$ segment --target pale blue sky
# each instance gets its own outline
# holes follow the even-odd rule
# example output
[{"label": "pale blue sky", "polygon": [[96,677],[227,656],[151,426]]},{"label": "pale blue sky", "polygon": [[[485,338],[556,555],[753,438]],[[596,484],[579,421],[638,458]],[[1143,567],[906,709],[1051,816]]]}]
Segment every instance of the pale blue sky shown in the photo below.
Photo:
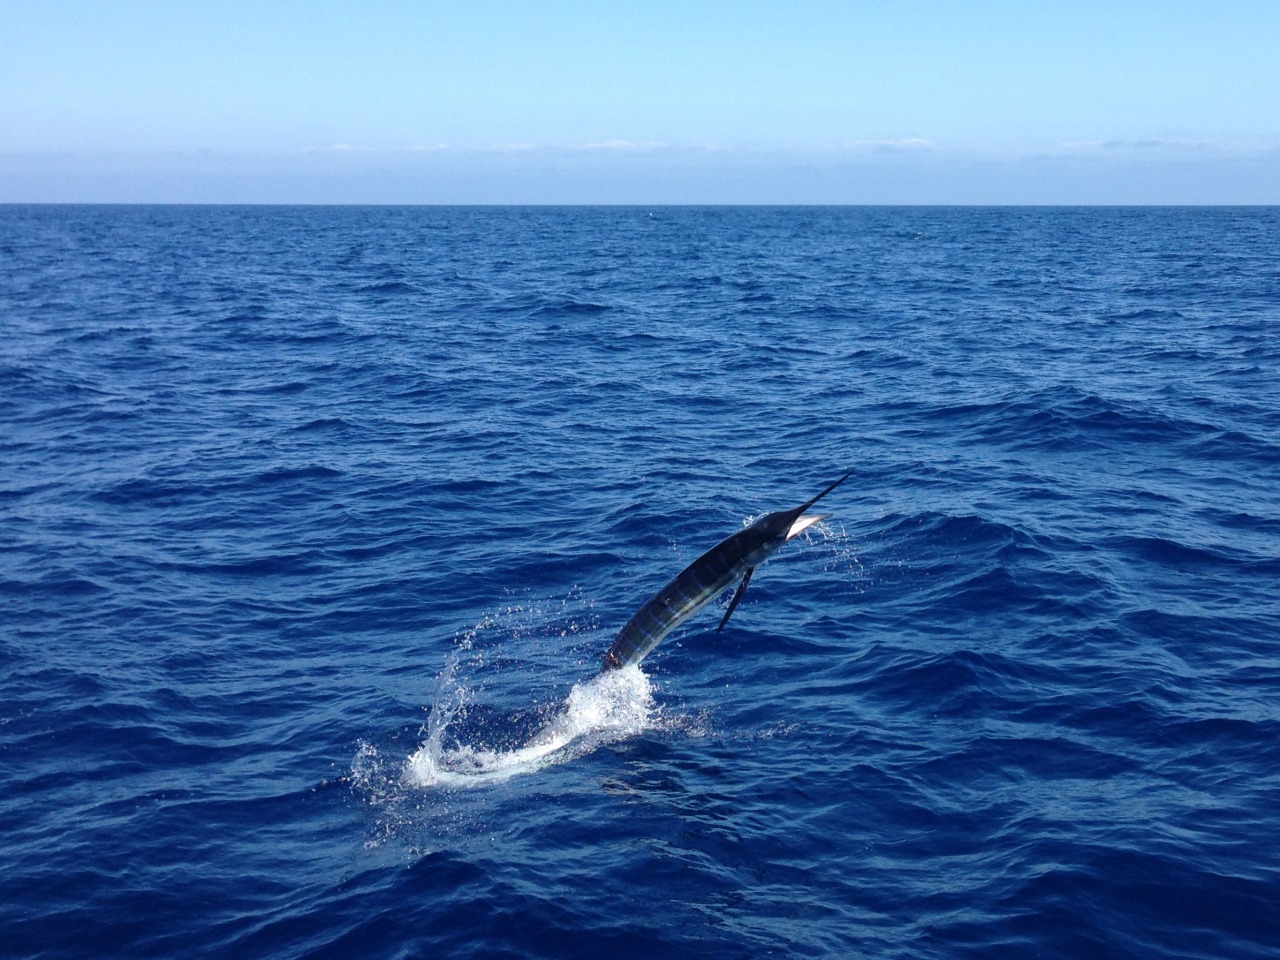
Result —
[{"label": "pale blue sky", "polygon": [[1078,0],[1070,3],[793,0],[789,2],[406,2],[313,2],[0,0],[0,201],[453,202],[1280,203],[1280,3],[1275,0]]}]

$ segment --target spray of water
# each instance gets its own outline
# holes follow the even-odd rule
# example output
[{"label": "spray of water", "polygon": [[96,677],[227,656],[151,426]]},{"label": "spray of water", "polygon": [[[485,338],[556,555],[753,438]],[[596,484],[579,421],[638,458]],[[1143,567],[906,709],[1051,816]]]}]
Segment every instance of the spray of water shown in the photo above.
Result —
[{"label": "spray of water", "polygon": [[[584,757],[602,746],[652,732],[694,738],[721,736],[757,738],[788,734],[790,725],[736,732],[716,728],[710,707],[689,714],[677,703],[658,706],[650,679],[636,666],[603,673],[573,685],[565,697],[565,671],[594,664],[607,641],[589,598],[576,589],[562,601],[519,601],[497,608],[457,639],[441,671],[422,727],[407,727],[378,743],[361,742],[351,765],[350,782],[371,811],[371,830],[366,847],[404,850],[412,857],[494,830],[495,802],[511,795],[521,777]],[[795,538],[813,552],[831,551],[824,568],[858,582],[864,575],[845,532],[823,521]],[[499,790],[474,789],[497,785]]]},{"label": "spray of water", "polygon": [[526,743],[512,749],[492,749],[486,745],[450,744],[445,732],[465,702],[465,691],[455,684],[450,674],[428,724],[424,744],[406,760],[402,777],[407,784],[418,787],[471,787],[494,783],[583,756],[603,744],[635,735],[653,726],[655,709],[650,682],[637,666],[605,673],[574,685],[565,701]]},{"label": "spray of water", "polygon": [[[557,610],[517,604],[497,611],[460,638],[438,678],[438,687],[417,749],[403,761],[398,776],[390,776],[389,766],[373,747],[364,746],[352,769],[357,783],[380,783],[380,789],[369,793],[468,788],[493,784],[582,757],[601,746],[661,727],[680,726],[681,719],[665,716],[655,704],[651,682],[638,666],[604,672],[574,685],[565,699],[548,709],[533,696],[534,710],[494,713],[488,683],[510,686],[510,679],[542,675],[549,668],[513,671],[504,666],[563,657],[565,639],[578,636],[592,648],[596,626],[589,602],[574,593]],[[834,551],[827,564],[857,577],[861,571],[843,530],[822,521],[797,538],[813,547],[820,544]]]}]

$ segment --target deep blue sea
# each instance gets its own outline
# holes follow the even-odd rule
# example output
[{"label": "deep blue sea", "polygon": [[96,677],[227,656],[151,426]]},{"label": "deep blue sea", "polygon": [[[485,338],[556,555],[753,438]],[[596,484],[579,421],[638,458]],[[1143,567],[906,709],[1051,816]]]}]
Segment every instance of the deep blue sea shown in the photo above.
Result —
[{"label": "deep blue sea", "polygon": [[[1280,954],[1280,208],[432,208],[0,206],[0,954],[5,957],[540,958],[1273,958]],[[763,513],[799,505],[849,469],[855,473],[820,505],[834,514],[763,564],[724,632],[714,632],[728,597],[683,625],[639,667],[594,678],[615,633],[644,601],[699,554]]]}]

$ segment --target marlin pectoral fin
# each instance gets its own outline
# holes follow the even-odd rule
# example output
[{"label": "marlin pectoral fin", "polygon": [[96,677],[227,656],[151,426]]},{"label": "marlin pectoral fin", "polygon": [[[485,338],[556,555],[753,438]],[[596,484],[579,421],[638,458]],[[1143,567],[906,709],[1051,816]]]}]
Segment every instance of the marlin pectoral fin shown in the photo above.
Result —
[{"label": "marlin pectoral fin", "polygon": [[741,581],[731,600],[731,601],[716,631],[719,632],[725,625],[744,594],[748,584],[754,571],[754,567],[748,567],[744,573]]}]

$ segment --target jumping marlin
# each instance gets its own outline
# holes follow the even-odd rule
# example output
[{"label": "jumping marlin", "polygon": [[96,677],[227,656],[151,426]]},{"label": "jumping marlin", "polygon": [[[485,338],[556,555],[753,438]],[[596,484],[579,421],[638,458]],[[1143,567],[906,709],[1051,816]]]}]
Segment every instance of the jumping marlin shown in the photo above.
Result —
[{"label": "jumping marlin", "polygon": [[851,470],[809,501],[796,508],[767,514],[744,529],[726,538],[687,567],[640,608],[618,634],[603,661],[602,672],[638,663],[654,649],[668,633],[719,596],[741,575],[741,580],[717,629],[722,629],[744,594],[756,566],[763,562],[788,540],[832,514],[805,514],[807,510],[841,484],[850,474]]}]

